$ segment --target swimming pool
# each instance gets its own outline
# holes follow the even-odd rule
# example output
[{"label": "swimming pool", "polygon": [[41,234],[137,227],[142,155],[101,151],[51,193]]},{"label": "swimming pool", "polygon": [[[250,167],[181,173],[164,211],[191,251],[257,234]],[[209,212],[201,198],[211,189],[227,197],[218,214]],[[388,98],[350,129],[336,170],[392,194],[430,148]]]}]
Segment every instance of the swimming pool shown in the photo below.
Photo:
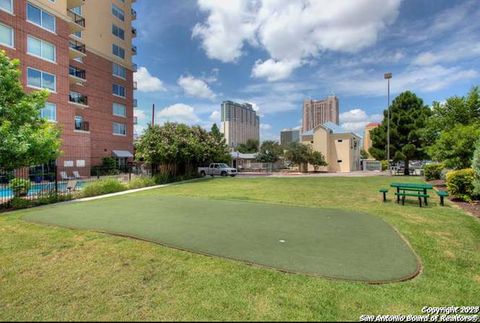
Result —
[{"label": "swimming pool", "polygon": [[[39,195],[40,192],[44,195],[48,194],[48,192],[55,192],[55,182],[50,182],[46,183],[32,184],[32,185],[27,194],[27,196],[32,197]],[[0,185],[0,200],[13,198],[14,196],[12,189],[5,185]],[[58,182],[58,190],[61,194],[67,192],[67,182]],[[78,181],[75,186],[75,190],[80,190],[84,187],[85,183],[84,181]]]}]

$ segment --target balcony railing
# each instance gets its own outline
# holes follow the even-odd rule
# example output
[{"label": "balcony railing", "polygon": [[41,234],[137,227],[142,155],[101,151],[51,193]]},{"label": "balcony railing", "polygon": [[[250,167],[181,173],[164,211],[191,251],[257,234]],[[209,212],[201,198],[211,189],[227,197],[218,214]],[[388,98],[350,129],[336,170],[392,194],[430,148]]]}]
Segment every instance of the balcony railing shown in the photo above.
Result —
[{"label": "balcony railing", "polygon": [[133,62],[132,67],[133,72],[137,72],[138,68],[138,65],[134,63]]},{"label": "balcony railing", "polygon": [[135,20],[137,17],[137,13],[132,7],[131,12],[132,20]]},{"label": "balcony railing", "polygon": [[135,55],[137,54],[137,47],[136,46],[132,46],[132,54]]},{"label": "balcony railing", "polygon": [[139,117],[135,116],[133,118],[133,124],[136,125],[138,124],[138,118]]},{"label": "balcony railing", "polygon": [[85,80],[86,78],[86,72],[84,69],[80,69],[76,67],[72,66],[69,66],[69,74],[75,77]]},{"label": "balcony railing", "polygon": [[134,108],[138,107],[138,104],[136,103],[138,103],[137,100],[138,99],[133,99],[133,106]]},{"label": "balcony railing", "polygon": [[137,35],[137,29],[133,27],[132,28],[132,33],[133,37],[136,37]]},{"label": "balcony railing", "polygon": [[70,48],[85,54],[86,53],[86,49],[85,45],[75,40],[70,39],[69,42],[69,46]]},{"label": "balcony railing", "polygon": [[137,81],[134,81],[133,84],[133,89],[136,90],[138,89],[137,84],[138,86]]},{"label": "balcony railing", "polygon": [[68,10],[68,15],[72,20],[74,22],[78,25],[82,27],[85,27],[85,18],[84,18],[71,10]]},{"label": "balcony railing", "polygon": [[83,121],[75,120],[75,130],[84,131],[89,131],[89,122],[85,121]]},{"label": "balcony railing", "polygon": [[73,103],[79,104],[87,106],[88,104],[88,97],[79,93],[75,92],[70,92],[69,97],[69,101]]}]

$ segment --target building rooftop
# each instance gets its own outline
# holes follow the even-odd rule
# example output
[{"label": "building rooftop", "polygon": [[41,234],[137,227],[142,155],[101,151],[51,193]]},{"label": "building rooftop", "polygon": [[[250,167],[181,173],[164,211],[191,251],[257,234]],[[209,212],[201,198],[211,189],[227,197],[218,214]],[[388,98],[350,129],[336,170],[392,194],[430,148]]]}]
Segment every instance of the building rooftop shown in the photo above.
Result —
[{"label": "building rooftop", "polygon": [[366,127],[375,127],[380,125],[382,123],[376,122],[371,122],[367,124]]}]

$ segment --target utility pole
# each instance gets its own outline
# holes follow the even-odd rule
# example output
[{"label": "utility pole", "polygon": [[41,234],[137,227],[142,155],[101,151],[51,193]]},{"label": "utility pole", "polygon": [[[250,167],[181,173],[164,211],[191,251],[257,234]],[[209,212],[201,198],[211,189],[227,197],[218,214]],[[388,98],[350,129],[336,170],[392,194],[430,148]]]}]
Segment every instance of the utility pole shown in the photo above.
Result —
[{"label": "utility pole", "polygon": [[152,119],[151,123],[153,127],[155,124],[155,104],[153,104],[152,107]]},{"label": "utility pole", "polygon": [[390,72],[384,74],[384,79],[387,79],[388,88],[387,93],[388,100],[387,111],[387,119],[388,117],[387,124],[387,156],[388,170],[391,175],[390,160],[390,80],[392,77],[392,73]]}]

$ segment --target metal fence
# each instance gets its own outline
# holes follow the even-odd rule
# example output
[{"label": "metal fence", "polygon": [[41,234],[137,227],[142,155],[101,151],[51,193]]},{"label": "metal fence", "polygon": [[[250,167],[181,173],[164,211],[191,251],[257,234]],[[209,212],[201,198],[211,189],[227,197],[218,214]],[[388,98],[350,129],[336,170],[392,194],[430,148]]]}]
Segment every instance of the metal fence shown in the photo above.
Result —
[{"label": "metal fence", "polygon": [[88,171],[81,171],[68,167],[60,167],[53,162],[49,164],[29,167],[25,167],[11,171],[0,171],[0,211],[4,211],[15,207],[15,203],[31,203],[46,204],[54,201],[68,199],[92,182],[108,178],[113,178],[123,182],[127,183],[139,175],[146,176],[151,176],[149,169],[141,165],[132,164],[128,165],[111,167],[92,166]]}]

